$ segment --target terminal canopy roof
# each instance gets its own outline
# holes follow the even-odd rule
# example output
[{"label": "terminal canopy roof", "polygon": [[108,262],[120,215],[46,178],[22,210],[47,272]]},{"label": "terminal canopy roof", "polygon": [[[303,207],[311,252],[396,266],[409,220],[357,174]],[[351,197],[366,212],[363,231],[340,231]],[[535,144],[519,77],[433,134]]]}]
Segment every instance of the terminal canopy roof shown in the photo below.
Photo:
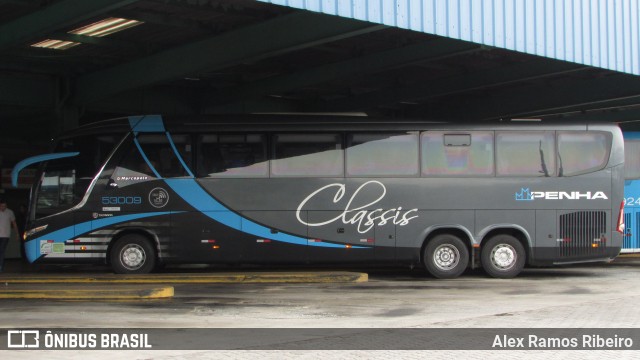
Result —
[{"label": "terminal canopy roof", "polygon": [[628,0],[525,1],[353,0],[261,1],[247,0],[39,0],[0,0],[0,130],[5,141],[10,136],[12,141],[42,139],[84,123],[117,116],[141,114],[188,115],[238,113],[301,112],[352,114],[445,121],[494,121],[526,118],[547,121],[606,121],[632,123],[640,119],[640,102],[638,1]]}]

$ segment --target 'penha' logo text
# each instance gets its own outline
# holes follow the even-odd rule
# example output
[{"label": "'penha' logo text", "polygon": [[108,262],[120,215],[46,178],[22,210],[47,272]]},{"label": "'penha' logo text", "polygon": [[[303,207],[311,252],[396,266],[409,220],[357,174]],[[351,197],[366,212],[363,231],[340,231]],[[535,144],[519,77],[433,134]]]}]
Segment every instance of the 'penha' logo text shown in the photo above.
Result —
[{"label": "'penha' logo text", "polygon": [[532,191],[528,188],[521,188],[521,191],[515,193],[515,201],[534,201],[535,199],[552,200],[578,200],[582,199],[591,200],[602,199],[607,200],[608,198],[605,193],[601,191],[593,192],[588,191],[584,192],[572,191],[568,192],[558,191]]},{"label": "'penha' logo text", "polygon": [[[325,191],[336,191],[333,200],[334,205],[339,202],[345,197],[346,191],[346,184],[336,183],[327,185],[315,191],[302,201],[298,207],[296,213],[297,220],[305,225],[314,227],[323,226],[337,221],[341,221],[345,224],[357,224],[357,229],[359,233],[365,233],[370,230],[374,225],[383,226],[390,222],[396,225],[401,226],[407,225],[411,220],[418,217],[416,214],[417,209],[405,210],[399,205],[397,208],[385,209],[380,208],[372,210],[363,210],[373,206],[384,198],[386,194],[386,187],[379,181],[372,180],[361,185],[351,196],[347,203],[345,208],[339,216],[320,222],[309,223],[301,218],[301,213],[304,209],[304,206],[315,196]],[[359,197],[360,192],[366,188],[368,193],[379,193],[378,197],[374,200],[369,202],[363,201]]]}]

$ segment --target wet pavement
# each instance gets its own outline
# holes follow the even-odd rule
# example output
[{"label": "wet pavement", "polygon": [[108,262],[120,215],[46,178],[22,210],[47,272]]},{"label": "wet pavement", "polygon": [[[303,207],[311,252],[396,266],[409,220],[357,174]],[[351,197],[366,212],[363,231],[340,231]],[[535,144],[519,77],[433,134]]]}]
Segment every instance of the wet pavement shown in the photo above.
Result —
[{"label": "wet pavement", "polygon": [[[175,290],[174,297],[166,299],[124,301],[94,300],[90,301],[38,300],[0,300],[0,328],[49,328],[72,327],[117,328],[309,328],[365,328],[369,329],[422,328],[639,328],[640,319],[640,257],[624,256],[611,263],[527,269],[516,279],[492,279],[480,271],[474,271],[452,280],[439,280],[429,277],[422,269],[373,268],[342,268],[333,270],[368,273],[368,281],[355,283],[278,283],[170,284]],[[394,356],[445,359],[462,356],[470,358],[510,358],[514,356],[543,359],[566,358],[628,358],[631,352],[607,351],[509,351],[503,352],[469,351],[450,352],[444,351],[346,351],[335,353],[312,351],[168,351],[138,350],[125,353],[131,359],[236,358],[322,358],[327,357],[370,358]],[[30,269],[32,275],[93,276],[107,273],[104,268],[63,268]],[[161,275],[201,276],[212,273],[223,274],[232,269],[190,267],[165,269]],[[65,351],[37,351],[47,358],[73,358],[81,355]],[[113,354],[93,351],[81,353],[83,357],[111,359]],[[252,269],[251,272],[304,272],[312,269]],[[11,351],[11,358],[26,359],[35,356],[33,352]]]}]

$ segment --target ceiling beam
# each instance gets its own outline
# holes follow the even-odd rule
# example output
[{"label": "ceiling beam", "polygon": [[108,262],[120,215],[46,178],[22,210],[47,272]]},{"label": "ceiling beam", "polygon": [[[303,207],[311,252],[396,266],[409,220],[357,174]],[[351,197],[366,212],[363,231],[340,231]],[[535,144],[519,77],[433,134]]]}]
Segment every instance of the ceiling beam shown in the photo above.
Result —
[{"label": "ceiling beam", "polygon": [[238,63],[257,60],[332,41],[382,29],[385,26],[309,12],[298,12],[283,16],[179,47],[101,71],[78,78],[74,103],[85,104],[126,90],[148,86],[157,83],[177,79],[202,72],[223,68]]},{"label": "ceiling beam", "polygon": [[32,7],[39,6],[39,2],[38,2],[31,0],[0,0],[0,4],[4,3],[23,6],[28,7]]},{"label": "ceiling beam", "polygon": [[154,87],[124,92],[108,98],[89,104],[85,108],[92,111],[111,113],[136,114],[161,113],[167,115],[196,115],[198,112],[198,105],[197,98],[194,93],[195,89],[185,89],[158,87]]},{"label": "ceiling beam", "polygon": [[0,49],[17,44],[28,42],[47,33],[56,31],[63,27],[86,20],[105,12],[136,2],[138,0],[62,0],[17,19],[6,23],[0,26]]},{"label": "ceiling beam", "polygon": [[134,19],[146,23],[177,28],[184,28],[198,30],[206,32],[210,32],[215,24],[211,24],[210,26],[206,26],[199,22],[184,19],[168,14],[158,14],[149,12],[124,9],[118,9],[118,10],[110,12],[110,15],[130,19]]},{"label": "ceiling beam", "polygon": [[[640,82],[636,76],[615,73],[614,75],[577,80],[573,79],[565,79],[549,83],[532,85],[515,88],[502,89],[484,93],[484,96],[475,96],[469,99],[457,101],[457,106],[453,107],[449,101],[439,106],[430,106],[434,114],[451,118],[463,118],[481,120],[492,120],[504,118],[524,117],[553,112],[587,110],[591,108],[603,106],[611,102],[640,96]],[[419,107],[415,111],[419,112],[426,110]]]},{"label": "ceiling beam", "polygon": [[[630,123],[627,125],[634,125],[636,128],[640,126],[640,105],[636,107],[628,109],[627,108],[603,110],[594,110],[582,112],[577,112],[569,113],[558,116],[544,117],[545,121],[568,121],[591,122],[612,122],[624,124],[625,123]],[[639,105],[640,103],[640,99],[636,99]]]},{"label": "ceiling beam", "polygon": [[119,49],[136,50],[136,52],[144,51],[148,46],[145,44],[123,40],[105,37],[100,37],[81,35],[62,32],[58,32],[51,35],[51,39],[76,42],[79,43]]},{"label": "ceiling beam", "polygon": [[589,104],[581,104],[563,108],[556,111],[552,110],[543,112],[537,112],[527,116],[531,118],[546,118],[569,117],[591,113],[603,113],[624,112],[629,113],[634,109],[640,109],[640,93],[636,96],[626,97],[619,99],[614,99],[601,101]]},{"label": "ceiling beam", "polygon": [[567,62],[541,58],[537,58],[533,60],[508,66],[501,66],[491,69],[447,78],[443,78],[427,83],[419,83],[372,92],[349,98],[329,102],[323,109],[330,111],[364,110],[376,107],[395,104],[404,101],[413,102],[456,94],[502,86],[513,83],[533,80],[588,69],[588,67]]},{"label": "ceiling beam", "polygon": [[345,61],[337,62],[318,67],[243,85],[242,89],[235,89],[223,99],[216,99],[217,94],[207,94],[203,96],[204,102],[217,105],[206,107],[205,112],[211,111],[216,112],[219,104],[242,102],[248,99],[256,99],[266,95],[276,94],[313,85],[320,83],[367,76],[372,73],[385,69],[407,65],[411,63],[433,61],[467,53],[482,50],[482,46],[475,44],[447,39],[439,38],[432,40],[381,52],[375,53]]}]

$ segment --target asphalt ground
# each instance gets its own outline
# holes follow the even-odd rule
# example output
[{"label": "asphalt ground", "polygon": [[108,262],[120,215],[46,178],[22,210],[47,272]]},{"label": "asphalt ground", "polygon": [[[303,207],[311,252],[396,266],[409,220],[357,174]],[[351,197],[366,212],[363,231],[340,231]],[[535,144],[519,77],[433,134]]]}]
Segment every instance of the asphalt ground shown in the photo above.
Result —
[{"label": "asphalt ground", "polygon": [[[0,299],[108,299],[112,300],[157,299],[174,296],[174,288],[170,285],[183,284],[286,283],[355,283],[368,281],[368,272],[373,272],[377,277],[396,276],[398,268],[391,267],[375,268],[352,268],[359,271],[327,270],[323,268],[284,267],[273,272],[273,268],[256,267],[234,268],[231,272],[228,266],[188,265],[179,265],[162,269],[155,273],[140,275],[129,275],[113,274],[108,267],[92,265],[32,265],[21,259],[8,259],[5,263],[5,270],[0,275],[0,284],[5,284],[0,294]],[[626,254],[617,258],[611,265],[623,266],[640,264],[640,254]],[[412,275],[420,277],[427,276],[419,269]],[[606,266],[610,264],[594,263],[581,266]]]},{"label": "asphalt ground", "polygon": [[276,271],[213,271],[205,272],[203,266],[188,266],[172,268],[162,272],[142,275],[124,275],[110,273],[106,267],[32,266],[20,260],[10,260],[5,265],[5,271],[0,274],[0,284],[5,284],[0,293],[0,299],[86,299],[131,300],[160,299],[174,296],[174,288],[170,285],[181,284],[223,284],[246,283],[334,283],[365,282],[369,279],[367,273],[342,271],[294,271],[290,270]]},{"label": "asphalt ground", "polygon": [[[165,329],[197,328],[216,329],[274,329],[274,335],[280,329],[358,328],[363,329],[436,329],[520,328],[529,329],[584,328],[629,329],[640,328],[640,256],[626,255],[606,264],[599,263],[557,267],[526,269],[518,278],[505,280],[488,278],[482,271],[471,271],[454,280],[440,280],[428,277],[422,269],[374,268],[341,268],[340,271],[368,273],[368,282],[275,283],[186,283],[164,284],[175,289],[173,298],[122,300],[0,299],[0,328],[142,328]],[[400,357],[405,358],[450,359],[464,357],[471,359],[566,359],[623,359],[640,357],[635,351],[599,350],[474,351],[466,350],[399,351],[395,350],[317,350],[311,347],[307,350],[268,351],[264,350],[141,350],[121,352],[107,351],[7,351],[0,354],[1,358],[26,359],[37,357],[56,359],[112,359],[115,355],[135,359],[277,358],[282,359],[352,358],[358,359]],[[93,278],[110,275],[105,268],[81,267],[48,267],[33,270],[23,276],[79,277]],[[193,277],[223,274],[240,269],[193,268],[169,268],[154,276],[176,275]],[[251,273],[307,272],[305,268],[251,269]],[[331,339],[317,336],[313,342],[320,349]],[[264,343],[278,343],[278,339],[262,333]],[[46,285],[55,288],[71,286],[59,283]],[[132,284],[108,284],[112,287],[128,286]]]}]

